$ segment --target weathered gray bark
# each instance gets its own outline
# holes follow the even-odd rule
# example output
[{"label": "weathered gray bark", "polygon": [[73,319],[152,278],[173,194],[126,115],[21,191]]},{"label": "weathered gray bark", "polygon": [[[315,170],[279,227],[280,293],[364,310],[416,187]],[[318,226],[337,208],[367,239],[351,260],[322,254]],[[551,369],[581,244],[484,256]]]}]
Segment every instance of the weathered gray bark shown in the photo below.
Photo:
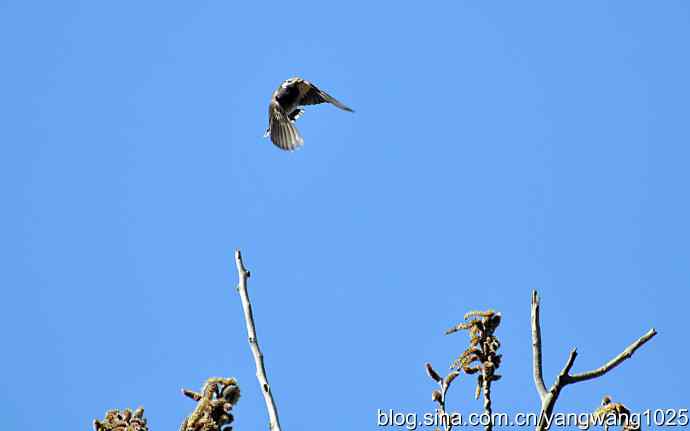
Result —
[{"label": "weathered gray bark", "polygon": [[538,422],[536,427],[536,431],[544,431],[549,430],[555,404],[562,389],[567,385],[592,379],[602,376],[632,356],[634,352],[657,334],[653,328],[629,346],[621,353],[599,368],[587,372],[571,375],[570,371],[574,364],[577,354],[576,348],[571,351],[565,365],[552,386],[547,390],[543,380],[542,371],[542,361],[541,334],[539,316],[539,300],[537,292],[533,290],[531,305],[531,319],[533,362],[533,375],[535,386],[541,401],[541,408]]},{"label": "weathered gray bark", "polygon": [[249,344],[253,355],[256,367],[256,375],[261,387],[269,417],[269,423],[270,431],[281,431],[277,409],[266,374],[263,355],[261,351],[258,343],[254,321],[252,308],[247,289],[247,281],[250,276],[250,272],[245,267],[242,258],[240,250],[236,250],[235,255],[236,265],[239,277],[239,283],[237,289],[240,295],[246,323]]}]

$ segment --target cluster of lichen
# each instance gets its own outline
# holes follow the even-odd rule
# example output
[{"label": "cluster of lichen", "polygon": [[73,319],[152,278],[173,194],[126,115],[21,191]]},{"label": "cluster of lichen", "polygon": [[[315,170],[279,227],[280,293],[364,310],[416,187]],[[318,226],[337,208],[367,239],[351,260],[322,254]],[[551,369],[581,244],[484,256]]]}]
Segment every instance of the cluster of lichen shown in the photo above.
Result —
[{"label": "cluster of lichen", "polygon": [[592,422],[594,423],[603,425],[605,429],[609,429],[609,423],[622,424],[623,431],[640,431],[640,425],[632,420],[631,412],[623,403],[612,402],[610,396],[605,396],[602,401],[601,407],[592,414]]},{"label": "cluster of lichen", "polygon": [[197,405],[193,412],[185,419],[180,428],[180,431],[219,431],[223,430],[228,431],[232,429],[229,425],[233,422],[234,418],[230,411],[240,398],[240,389],[235,378],[209,378],[204,385],[200,393],[185,389],[182,393],[197,402]]},{"label": "cluster of lichen", "polygon": [[471,311],[464,315],[464,321],[445,332],[449,334],[463,330],[467,330],[470,337],[470,346],[452,363],[451,368],[469,374],[474,374],[478,373],[475,397],[479,398],[483,389],[487,390],[491,382],[495,381],[501,378],[496,372],[501,362],[501,355],[497,353],[501,343],[494,334],[501,321],[501,314],[491,310],[486,311]]},{"label": "cluster of lichen", "polygon": [[97,419],[93,421],[93,427],[95,431],[148,431],[147,422],[143,416],[144,412],[143,408],[139,407],[133,413],[131,409],[119,410],[111,410],[107,412],[105,417],[102,421]]}]

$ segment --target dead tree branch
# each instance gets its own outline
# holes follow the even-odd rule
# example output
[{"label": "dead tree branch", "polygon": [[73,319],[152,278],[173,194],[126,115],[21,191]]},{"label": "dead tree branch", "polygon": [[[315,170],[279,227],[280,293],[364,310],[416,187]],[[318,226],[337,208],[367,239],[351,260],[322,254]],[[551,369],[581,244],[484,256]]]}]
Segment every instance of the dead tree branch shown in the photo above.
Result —
[{"label": "dead tree branch", "polygon": [[542,358],[541,335],[539,312],[539,303],[536,290],[532,292],[531,315],[532,337],[533,365],[533,377],[536,389],[542,399],[546,396],[547,392],[543,378],[542,371]]},{"label": "dead tree branch", "polygon": [[569,383],[575,383],[588,380],[599,377],[608,372],[619,365],[624,361],[632,356],[635,351],[657,334],[654,328],[649,330],[649,331],[629,346],[622,352],[604,365],[594,370],[577,374],[570,376]]},{"label": "dead tree branch", "polygon": [[632,356],[634,352],[658,333],[653,328],[629,346],[621,353],[604,365],[592,371],[571,375],[570,371],[574,364],[577,354],[576,348],[571,351],[564,367],[557,377],[555,382],[547,392],[542,375],[542,361],[541,338],[539,315],[539,300],[537,292],[533,290],[532,294],[531,311],[532,342],[533,352],[533,375],[536,389],[540,397],[541,403],[541,409],[536,429],[538,431],[545,431],[550,428],[553,411],[558,397],[562,389],[567,385],[600,377],[617,366],[624,361]]},{"label": "dead tree branch", "polygon": [[260,349],[257,338],[251,303],[249,297],[247,289],[247,281],[250,277],[250,273],[245,267],[242,258],[240,250],[236,250],[235,255],[235,260],[239,278],[239,283],[237,289],[240,295],[245,317],[249,343],[254,359],[256,367],[256,375],[261,387],[269,417],[269,425],[270,431],[281,431],[277,409],[266,374],[263,355]]}]

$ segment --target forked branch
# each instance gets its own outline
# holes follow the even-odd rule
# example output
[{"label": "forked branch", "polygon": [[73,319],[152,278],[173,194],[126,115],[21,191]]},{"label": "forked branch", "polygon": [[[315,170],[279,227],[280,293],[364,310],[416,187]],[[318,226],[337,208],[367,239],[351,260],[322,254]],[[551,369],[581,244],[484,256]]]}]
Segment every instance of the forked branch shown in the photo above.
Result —
[{"label": "forked branch", "polygon": [[571,375],[570,372],[577,356],[576,348],[571,351],[564,367],[557,377],[555,383],[547,390],[544,383],[542,373],[542,360],[541,337],[539,314],[539,300],[537,292],[533,290],[531,305],[531,320],[533,363],[533,375],[535,386],[541,401],[541,409],[536,429],[538,431],[544,431],[550,428],[554,406],[561,391],[567,385],[592,379],[602,376],[631,357],[636,350],[654,337],[658,333],[653,328],[629,346],[621,353],[602,366],[592,371]]}]

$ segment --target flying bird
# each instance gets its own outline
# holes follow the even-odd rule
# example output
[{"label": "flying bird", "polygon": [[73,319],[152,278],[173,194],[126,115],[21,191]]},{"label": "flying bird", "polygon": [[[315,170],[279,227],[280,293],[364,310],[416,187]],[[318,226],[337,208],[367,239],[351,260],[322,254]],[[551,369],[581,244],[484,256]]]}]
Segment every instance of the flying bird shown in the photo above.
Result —
[{"label": "flying bird", "polygon": [[343,110],[350,112],[354,112],[353,110],[320,89],[312,83],[299,77],[294,77],[283,82],[273,93],[269,106],[269,124],[264,137],[270,137],[273,144],[283,150],[291,151],[301,146],[304,141],[294,123],[304,112],[301,106],[330,103]]}]

